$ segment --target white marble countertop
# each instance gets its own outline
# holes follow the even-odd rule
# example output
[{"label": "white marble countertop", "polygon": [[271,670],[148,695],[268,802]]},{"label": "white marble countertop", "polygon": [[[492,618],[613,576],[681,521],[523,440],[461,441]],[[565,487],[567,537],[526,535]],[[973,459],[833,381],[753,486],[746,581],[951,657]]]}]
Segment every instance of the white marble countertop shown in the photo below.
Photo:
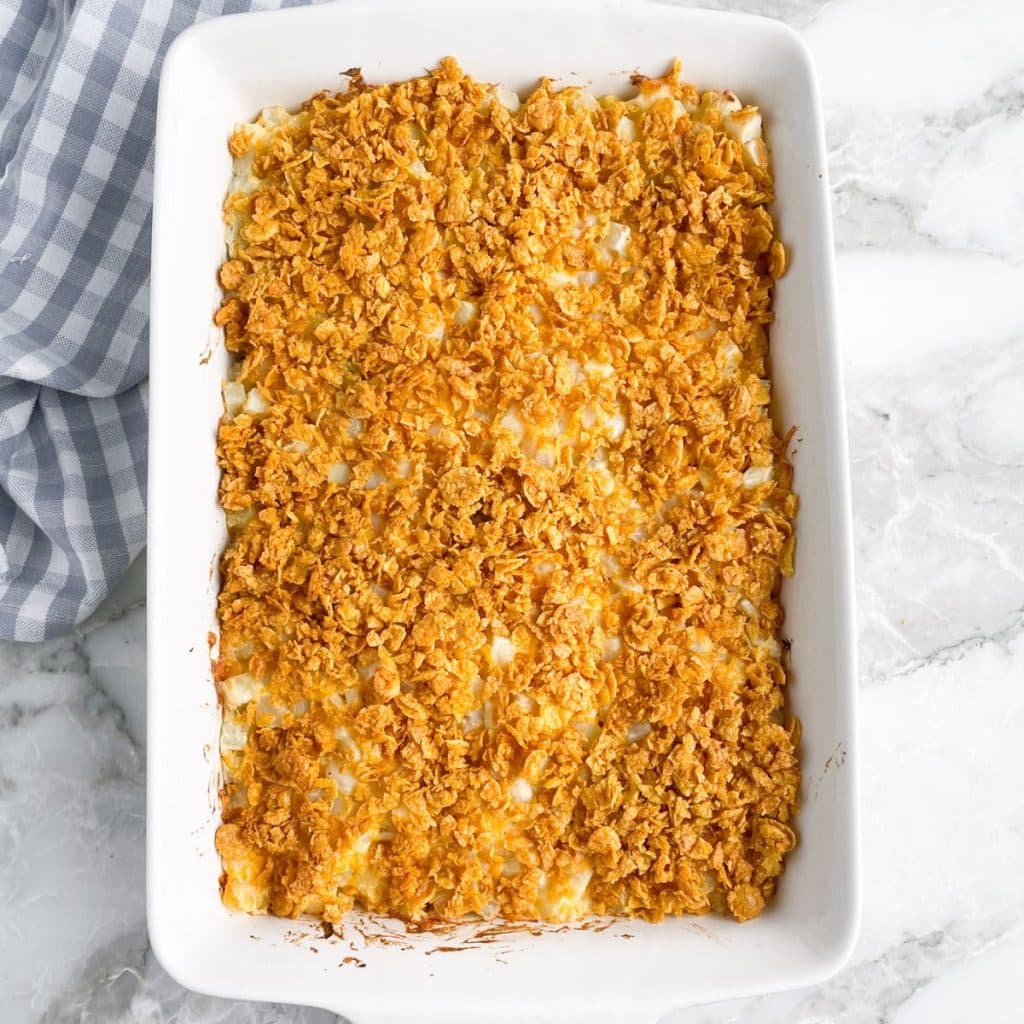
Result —
[{"label": "white marble countertop", "polygon": [[[1024,255],[1024,5],[1018,0],[748,0],[715,5],[781,17],[800,29],[817,61],[826,109],[836,230],[855,505],[861,683],[864,904],[862,936],[849,966],[821,988],[675,1013],[672,1024],[750,1022],[939,1024],[977,1018],[993,1024],[1023,1019],[1016,987],[1024,957],[1024,777],[1020,757],[1024,726]],[[74,636],[35,647],[0,645],[0,988],[4,1022],[44,1021],[310,1024],[334,1019],[321,1011],[233,1003],[186,993],[166,976],[148,951],[144,907],[144,567],[139,565],[106,606]]]}]

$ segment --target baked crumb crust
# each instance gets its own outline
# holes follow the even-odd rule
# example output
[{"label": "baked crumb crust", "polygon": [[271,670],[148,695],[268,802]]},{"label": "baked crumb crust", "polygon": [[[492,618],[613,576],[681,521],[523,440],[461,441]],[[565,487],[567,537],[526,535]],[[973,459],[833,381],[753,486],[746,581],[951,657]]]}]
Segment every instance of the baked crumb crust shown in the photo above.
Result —
[{"label": "baked crumb crust", "polygon": [[226,295],[216,318],[237,361],[216,443],[230,537],[221,563],[219,688],[225,708],[223,823],[217,834],[227,903],[245,910],[338,919],[353,905],[411,920],[486,917],[562,920],[593,912],[647,917],[724,910],[742,921],[760,914],[795,843],[799,724],[786,714],[779,581],[792,571],[794,498],[783,443],[770,422],[766,360],[773,282],[786,265],[769,210],[773,185],[756,112],[723,93],[699,93],[678,75],[640,82],[635,100],[601,99],[545,81],[520,105],[444,60],[434,72],[407,82],[314,95],[299,111],[238,128],[228,144],[242,174],[224,205],[233,243],[219,276]]}]

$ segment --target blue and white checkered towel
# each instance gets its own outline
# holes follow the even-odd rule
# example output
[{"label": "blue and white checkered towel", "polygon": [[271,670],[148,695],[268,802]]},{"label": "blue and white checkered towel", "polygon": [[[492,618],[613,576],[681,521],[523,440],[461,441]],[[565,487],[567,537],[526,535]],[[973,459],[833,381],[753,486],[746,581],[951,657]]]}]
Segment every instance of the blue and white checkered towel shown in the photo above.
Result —
[{"label": "blue and white checkered towel", "polygon": [[0,638],[37,641],[70,629],[97,605],[145,544],[148,293],[153,140],[159,68],[174,35],[195,21],[231,11],[292,5],[285,0],[0,0]]}]

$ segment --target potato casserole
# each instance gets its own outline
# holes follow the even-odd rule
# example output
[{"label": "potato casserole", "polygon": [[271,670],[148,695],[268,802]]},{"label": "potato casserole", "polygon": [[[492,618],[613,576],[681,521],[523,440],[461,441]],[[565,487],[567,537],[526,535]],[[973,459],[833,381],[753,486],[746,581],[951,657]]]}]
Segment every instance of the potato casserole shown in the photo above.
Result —
[{"label": "potato casserole", "polygon": [[660,79],[637,78],[633,98],[599,97],[543,79],[528,97],[472,79],[450,58],[419,79],[372,87],[353,69],[348,91],[313,95],[297,114],[271,108],[229,138],[235,168],[225,206],[229,257],[219,272],[225,298],[216,316],[234,360],[217,441],[229,540],[221,564],[217,677],[222,706],[223,823],[217,835],[226,904],[240,910],[338,921],[353,907],[414,921],[492,918],[564,921],[592,914],[659,917],[716,910],[746,921],[764,910],[795,842],[799,725],[786,711],[780,582],[793,571],[795,503],[785,442],[769,417],[768,337],[774,285],[786,263],[770,212],[773,182],[758,111],[725,92],[699,92],[674,69]]}]

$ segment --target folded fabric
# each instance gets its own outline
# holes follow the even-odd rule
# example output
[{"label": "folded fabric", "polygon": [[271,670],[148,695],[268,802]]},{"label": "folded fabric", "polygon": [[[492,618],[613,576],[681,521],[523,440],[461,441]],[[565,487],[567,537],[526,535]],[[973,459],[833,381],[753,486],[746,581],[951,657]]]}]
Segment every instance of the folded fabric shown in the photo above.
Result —
[{"label": "folded fabric", "polygon": [[0,0],[0,638],[37,641],[66,631],[95,608],[145,545],[148,301],[153,144],[159,69],[167,48],[176,35],[193,22],[224,13],[295,5],[299,0],[36,0]]}]

